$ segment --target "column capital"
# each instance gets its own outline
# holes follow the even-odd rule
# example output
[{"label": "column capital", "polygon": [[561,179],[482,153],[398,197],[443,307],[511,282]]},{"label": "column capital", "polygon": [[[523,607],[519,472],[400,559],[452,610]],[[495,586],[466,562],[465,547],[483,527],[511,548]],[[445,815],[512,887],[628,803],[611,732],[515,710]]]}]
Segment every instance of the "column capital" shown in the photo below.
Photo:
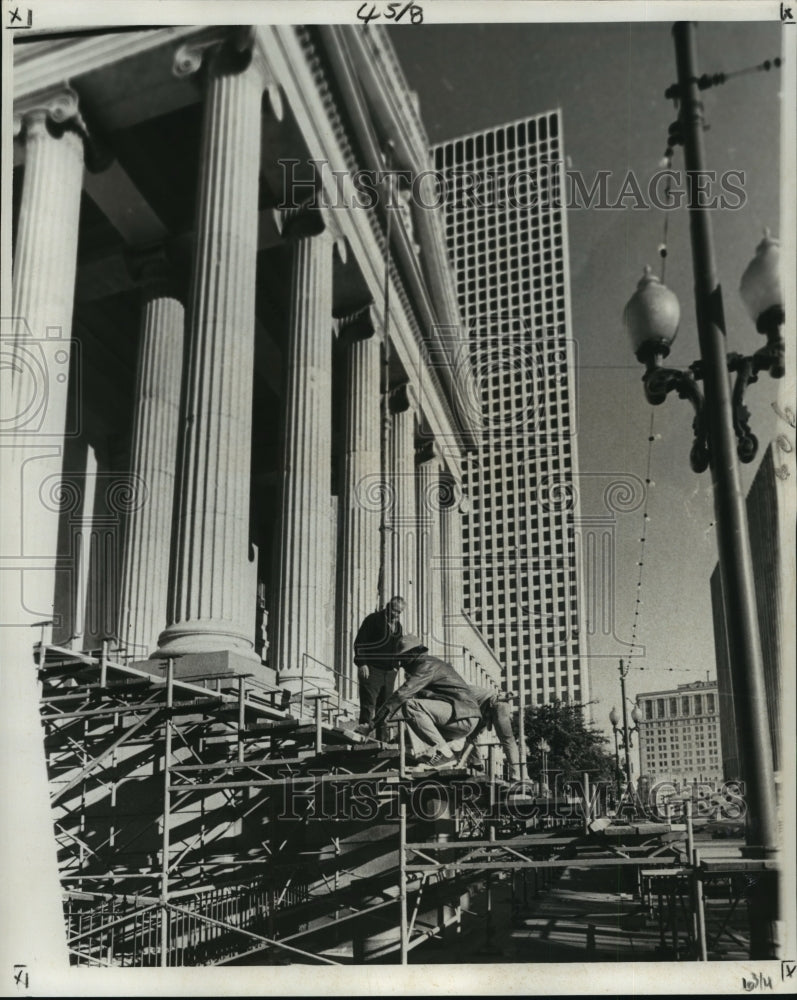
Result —
[{"label": "column capital", "polygon": [[85,165],[90,172],[95,173],[107,169],[114,160],[114,154],[93,128],[88,127],[81,111],[79,94],[65,83],[27,96],[16,103],[14,109],[13,135],[15,139],[22,139],[45,131],[55,138],[60,138],[67,132],[79,136],[83,144]]},{"label": "column capital", "polygon": [[416,460],[418,465],[435,462],[439,465],[442,463],[442,453],[440,448],[436,441],[434,439],[424,441],[416,448]]},{"label": "column capital", "polygon": [[140,248],[124,248],[124,259],[128,272],[135,283],[141,287],[145,294],[166,296],[183,301],[184,293],[178,287],[176,268],[171,256],[170,246],[163,241],[149,246]]},{"label": "column capital", "polygon": [[295,241],[312,237],[324,236],[333,241],[337,238],[330,224],[331,220],[327,211],[310,202],[304,205],[282,209],[273,209],[273,216],[276,228],[282,239],[286,241]]},{"label": "column capital", "polygon": [[442,508],[448,512],[457,511],[462,514],[467,514],[470,509],[470,501],[464,490],[461,477],[452,473],[448,467],[444,466],[441,472],[441,482],[443,498],[442,503]]},{"label": "column capital", "polygon": [[413,388],[409,381],[406,381],[389,390],[389,397],[390,411],[393,415],[411,410],[417,410],[418,406],[418,402],[417,397]]},{"label": "column capital", "polygon": [[66,83],[31,95],[16,103],[14,110],[14,137],[18,137],[40,123],[63,129],[71,128],[82,135],[88,133],[80,112],[78,94]]},{"label": "column capital", "polygon": [[373,302],[370,302],[346,315],[336,318],[336,332],[339,339],[344,343],[349,344],[370,338],[382,328],[374,309]]},{"label": "column capital", "polygon": [[243,26],[215,28],[184,43],[175,52],[172,67],[173,74],[178,77],[191,76],[203,70],[219,76],[243,73],[252,65],[259,74],[263,89],[268,92],[269,107],[275,119],[281,122],[285,115],[280,90],[274,79],[274,75],[260,43],[255,26]]}]

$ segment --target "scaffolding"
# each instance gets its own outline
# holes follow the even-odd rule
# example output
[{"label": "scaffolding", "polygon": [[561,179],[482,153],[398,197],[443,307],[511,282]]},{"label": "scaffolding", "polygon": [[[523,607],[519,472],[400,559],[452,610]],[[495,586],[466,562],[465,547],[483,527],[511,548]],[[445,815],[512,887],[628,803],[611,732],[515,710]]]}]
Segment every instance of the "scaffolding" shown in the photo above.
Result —
[{"label": "scaffolding", "polygon": [[[699,861],[689,820],[681,833],[672,823],[594,824],[587,781],[569,820],[542,814],[526,783],[509,783],[497,775],[491,746],[486,777],[463,766],[427,774],[408,768],[403,725],[398,726],[398,746],[389,746],[355,735],[345,706],[333,692],[305,692],[295,707],[286,703],[284,690],[252,676],[229,673],[179,677],[175,660],[153,661],[151,672],[111,659],[107,642],[95,656],[42,642],[35,649],[41,688],[41,711],[69,949],[75,964],[118,966],[170,966],[305,962],[328,964],[397,961],[406,964],[412,951],[464,920],[472,893],[484,893],[484,935],[488,945],[493,933],[493,891],[498,880],[510,881],[513,909],[527,898],[529,876],[536,890],[570,866],[624,869],[650,912],[657,901],[661,926],[673,927],[676,904],[688,900],[690,936],[685,949],[676,934],[674,954],[705,958],[713,948],[705,933],[705,885],[744,874]],[[730,916],[718,933],[736,934]]]},{"label": "scaffolding", "polygon": [[[380,958],[400,949],[400,899],[422,898],[435,910],[468,891],[469,877],[400,879],[397,827],[406,834],[407,824],[400,815],[408,783],[403,753],[345,730],[345,708],[334,692],[302,693],[296,717],[290,714],[283,690],[253,677],[228,673],[178,678],[175,660],[153,661],[152,672],[112,660],[107,642],[96,656],[42,642],[35,649],[41,688],[41,713],[70,952],[77,964],[149,966],[220,964],[261,957],[265,963],[296,960],[332,964],[345,960]],[[367,791],[378,823],[349,815],[353,788]],[[415,916],[419,932],[433,935],[436,924]],[[475,815],[464,809],[458,832],[471,829]],[[374,946],[364,955],[362,941],[371,938]]]}]

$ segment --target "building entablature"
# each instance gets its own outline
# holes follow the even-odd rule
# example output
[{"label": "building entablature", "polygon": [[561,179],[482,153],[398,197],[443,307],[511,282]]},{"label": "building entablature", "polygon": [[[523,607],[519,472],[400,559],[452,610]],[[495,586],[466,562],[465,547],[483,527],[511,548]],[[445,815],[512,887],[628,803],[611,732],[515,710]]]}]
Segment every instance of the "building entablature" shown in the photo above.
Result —
[{"label": "building entablature", "polygon": [[[203,52],[230,37],[234,42],[247,32],[254,58],[263,61],[267,111],[264,117],[261,172],[275,198],[281,198],[285,156],[325,162],[331,168],[324,184],[339,184],[332,172],[344,177],[344,188],[351,197],[343,211],[332,212],[336,229],[349,251],[346,301],[333,303],[336,316],[351,312],[352,301],[372,300],[379,323],[384,328],[385,276],[384,234],[373,212],[357,207],[350,173],[355,167],[351,142],[325,88],[319,88],[319,67],[304,44],[306,30],[288,26],[260,26],[253,29],[179,27],[74,39],[33,42],[18,46],[15,70],[15,100],[20,107],[29,105],[38,93],[66,83],[77,96],[82,117],[92,135],[105,136],[200,102],[200,74]],[[389,338],[397,372],[413,381],[431,431],[458,459],[463,447],[473,447],[475,434],[474,409],[462,403],[470,397],[463,389],[470,370],[446,337],[446,344],[439,344],[440,310],[435,306],[403,225],[394,226],[393,255],[390,261]],[[127,228],[121,232],[127,243],[139,246],[170,238],[174,243],[190,242],[190,233],[171,233],[120,164],[115,162],[107,176],[96,181],[86,175],[86,191],[102,211],[121,193],[137,211],[117,212]],[[258,249],[263,249],[280,243],[272,205],[259,206]],[[127,272],[115,264],[114,280],[130,288]],[[448,267],[442,243],[429,256],[439,255],[443,267]],[[443,325],[458,329],[456,322]]]},{"label": "building entablature", "polygon": [[[356,68],[366,84],[366,90],[380,119],[380,124],[393,144],[398,162],[416,179],[432,173],[432,161],[429,151],[429,143],[415,101],[415,95],[410,91],[383,29],[372,30],[367,36],[349,26],[322,30],[337,31],[346,41]],[[424,203],[417,206],[413,216],[422,247],[421,259],[431,291],[439,324],[461,327],[462,323],[454,278],[448,262],[441,205],[424,197]]]}]

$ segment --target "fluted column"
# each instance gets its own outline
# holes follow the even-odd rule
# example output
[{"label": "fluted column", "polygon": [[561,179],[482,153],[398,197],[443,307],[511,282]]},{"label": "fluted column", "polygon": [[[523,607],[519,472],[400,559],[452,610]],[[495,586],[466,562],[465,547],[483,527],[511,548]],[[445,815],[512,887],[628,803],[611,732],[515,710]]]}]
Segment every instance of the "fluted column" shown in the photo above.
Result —
[{"label": "fluted column", "polygon": [[[68,488],[63,485],[64,436],[67,424],[79,217],[86,135],[74,91],[63,87],[35,97],[26,107],[15,108],[15,130],[24,148],[25,164],[13,272],[13,297],[10,320],[2,320],[3,356],[0,372],[2,479],[5,489],[2,554],[11,558],[3,573],[3,583],[11,589],[4,602],[8,608],[7,624],[19,625],[53,617],[60,518]],[[75,587],[78,568],[73,563],[71,586]],[[70,430],[74,434],[79,426],[74,419]]]},{"label": "fluted column", "polygon": [[372,310],[368,307],[340,322],[339,335],[346,348],[345,438],[340,508],[341,534],[339,573],[337,640],[341,690],[347,698],[355,694],[355,671],[353,661],[353,641],[362,618],[377,608],[380,549],[380,515],[383,496],[381,473],[380,410],[380,377],[381,349],[380,338],[376,336]]},{"label": "fluted column", "polygon": [[[169,624],[160,637],[157,655],[232,651],[259,662],[254,650],[256,593],[250,593],[250,462],[255,322],[255,286],[262,93],[266,82],[266,70],[257,53],[228,42],[211,50],[208,59],[201,147],[195,253],[186,326],[189,352],[182,418],[175,549],[171,572]],[[180,71],[199,63],[180,62]]]},{"label": "fluted column", "polygon": [[169,563],[180,407],[184,328],[184,308],[169,280],[168,260],[162,252],[131,259],[132,270],[142,283],[142,310],[134,409],[131,473],[140,483],[147,499],[128,516],[125,533],[118,633],[120,642],[130,658],[145,658],[156,647],[158,636],[167,621]]},{"label": "fluted column", "polygon": [[441,556],[440,512],[441,508],[441,460],[439,451],[432,442],[421,447],[418,457],[418,497],[417,514],[418,526],[417,549],[417,612],[418,632],[433,655],[441,655],[444,649]]},{"label": "fluted column", "polygon": [[24,403],[12,413],[22,413],[26,396],[42,387],[34,384],[36,373],[27,362],[28,352],[33,352],[46,381],[44,404],[34,427],[22,420],[17,426],[25,433],[33,430],[39,435],[63,435],[65,427],[80,201],[84,163],[84,127],[78,110],[77,95],[66,87],[43,96],[34,106],[15,116],[15,128],[25,147],[25,169],[13,270],[13,307],[16,349],[25,353],[21,365],[14,369],[14,399]]},{"label": "fluted column", "polygon": [[404,633],[415,632],[417,626],[416,569],[417,511],[415,453],[415,422],[416,404],[411,388],[406,383],[393,390],[390,396],[390,408],[392,416],[390,440],[390,492],[389,517],[390,563],[392,582],[387,597],[402,596],[406,602],[406,611],[401,615]]},{"label": "fluted column", "polygon": [[[318,212],[300,211],[285,218],[283,236],[294,241],[286,371],[280,519],[276,552],[275,633],[274,665],[280,683],[299,691],[302,677],[323,688],[334,687],[334,637],[335,615],[333,594],[335,539],[330,513],[331,504],[332,304],[333,239]],[[316,689],[307,687],[305,694]]]},{"label": "fluted column", "polygon": [[463,615],[464,599],[463,516],[467,511],[467,499],[464,495],[460,481],[445,470],[441,478],[441,545],[442,567],[443,632],[448,656],[460,655],[464,643],[466,622]]},{"label": "fluted column", "polygon": [[44,966],[68,968],[68,961],[43,744],[39,723],[37,682],[30,648],[40,634],[49,641],[50,629],[32,631],[28,626],[41,619],[52,619],[58,545],[59,505],[47,500],[60,491],[66,421],[79,215],[84,159],[83,132],[74,91],[64,89],[36,98],[36,106],[16,109],[15,130],[24,146],[25,164],[13,269],[13,301],[6,306],[13,320],[3,322],[0,452],[3,489],[2,570],[0,585],[2,591],[5,713],[0,735],[0,754],[13,767],[25,762],[20,801],[7,812],[0,838],[0,852],[4,859],[4,891],[8,900],[26,900],[3,930],[4,955],[25,970]]}]

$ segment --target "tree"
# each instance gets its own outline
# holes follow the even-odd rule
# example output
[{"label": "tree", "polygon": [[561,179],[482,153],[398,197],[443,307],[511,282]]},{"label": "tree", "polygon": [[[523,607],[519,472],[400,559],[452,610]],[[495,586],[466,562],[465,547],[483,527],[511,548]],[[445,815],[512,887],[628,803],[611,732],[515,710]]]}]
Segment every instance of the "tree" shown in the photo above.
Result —
[{"label": "tree", "polygon": [[542,771],[542,753],[537,744],[543,739],[550,747],[547,756],[547,770],[553,784],[553,775],[560,772],[562,782],[581,780],[584,771],[589,772],[591,782],[603,780],[614,782],[615,777],[615,761],[614,754],[603,749],[610,743],[606,737],[585,722],[584,711],[592,702],[583,704],[564,702],[558,699],[550,703],[527,707],[525,715],[525,730],[528,753],[527,759],[531,775]]}]

